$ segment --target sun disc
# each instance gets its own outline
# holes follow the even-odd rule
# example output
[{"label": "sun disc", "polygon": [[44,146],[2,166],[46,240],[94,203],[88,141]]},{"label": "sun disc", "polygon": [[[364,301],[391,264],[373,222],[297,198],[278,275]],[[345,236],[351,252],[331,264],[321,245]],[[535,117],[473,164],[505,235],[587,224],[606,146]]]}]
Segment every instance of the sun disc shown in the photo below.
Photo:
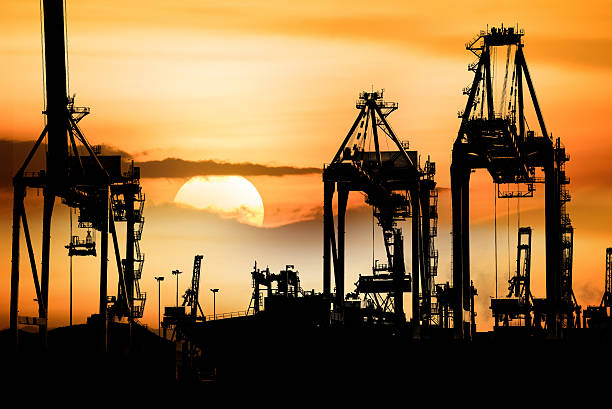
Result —
[{"label": "sun disc", "polygon": [[245,178],[240,176],[197,176],[188,180],[179,190],[174,198],[174,202],[187,205],[214,213],[226,218],[231,218],[243,223],[255,226],[263,226],[264,210],[263,202],[259,193],[253,184]]}]

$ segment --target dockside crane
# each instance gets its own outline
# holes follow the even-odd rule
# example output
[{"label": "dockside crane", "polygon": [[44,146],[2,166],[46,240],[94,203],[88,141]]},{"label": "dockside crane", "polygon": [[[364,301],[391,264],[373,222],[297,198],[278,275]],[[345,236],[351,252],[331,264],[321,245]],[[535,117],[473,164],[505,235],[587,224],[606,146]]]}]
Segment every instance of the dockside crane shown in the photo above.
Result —
[{"label": "dockside crane", "polygon": [[[192,321],[200,320],[204,320],[204,314],[199,302],[199,294],[200,274],[203,255],[196,255],[194,258],[194,262],[191,285],[185,292],[183,296],[183,301],[182,306],[190,307],[189,315]],[[196,314],[200,310],[200,317]]]},{"label": "dockside crane", "polygon": [[608,329],[612,328],[612,248],[606,248],[605,265],[605,283],[604,292],[599,306],[589,306],[584,310],[583,319],[584,328],[591,328]]},{"label": "dockside crane", "polygon": [[[408,144],[400,142],[388,122],[387,117],[399,107],[397,103],[383,101],[383,91],[361,92],[355,107],[360,111],[330,164],[326,165],[323,172],[324,190],[324,253],[323,282],[324,294],[332,297],[331,274],[333,265],[335,287],[334,308],[341,313],[344,304],[345,290],[344,280],[345,272],[345,218],[349,192],[358,191],[365,194],[367,203],[374,209],[374,215],[382,229],[387,261],[373,266],[372,275],[362,276],[357,284],[357,292],[375,294],[374,299],[380,298],[396,324],[405,322],[403,293],[413,291],[413,326],[429,325],[431,318],[431,297],[433,285],[433,277],[437,271],[437,253],[433,245],[437,216],[437,198],[434,179],[436,165],[428,160],[424,168],[420,168],[418,152],[408,150]],[[397,222],[412,218],[412,274],[407,274],[404,263],[403,236]],[[337,237],[332,206],[333,195],[338,191]]]},{"label": "dockside crane", "polygon": [[532,239],[532,229],[529,227],[521,227],[518,232],[517,245],[516,272],[509,280],[508,293],[506,298],[495,298],[491,300],[491,308],[495,321],[495,330],[501,325],[507,327],[514,320],[518,320],[521,326],[528,328],[532,326],[533,297],[531,290],[531,261]]},{"label": "dockside crane", "polygon": [[[453,146],[451,167],[452,225],[453,250],[452,255],[454,298],[454,327],[458,338],[470,338],[471,332],[463,317],[473,309],[470,299],[471,289],[469,231],[469,183],[471,171],[482,167],[488,171],[497,187],[497,195],[501,198],[532,197],[537,183],[543,183],[545,188],[546,264],[546,299],[534,299],[535,315],[545,317],[546,330],[553,336],[560,337],[563,329],[575,326],[580,309],[576,302],[572,287],[573,228],[566,207],[570,195],[567,188],[569,181],[565,173],[565,164],[569,158],[559,138],[555,140],[547,130],[523,50],[524,31],[504,26],[483,31],[465,45],[478,59],[467,68],[474,73],[474,81],[462,91],[468,96],[465,108],[459,115],[461,122],[458,134]],[[506,56],[505,73],[499,94],[493,86],[494,58],[498,49]],[[540,132],[530,129],[525,117],[526,98],[531,100]],[[537,167],[542,169],[543,177],[535,175]],[[500,185],[515,187],[503,190]],[[524,92],[525,83],[529,91]]]},{"label": "dockside crane", "polygon": [[[138,285],[145,256],[140,252],[139,241],[142,236],[144,195],[141,190],[139,168],[132,165],[126,173],[122,171],[123,160],[121,156],[103,156],[98,148],[90,145],[80,128],[80,121],[91,112],[89,108],[76,106],[74,97],[69,97],[65,27],[64,2],[60,0],[42,0],[45,92],[45,107],[46,125],[13,180],[14,194],[13,198],[10,323],[15,345],[18,346],[18,327],[20,323],[38,325],[43,348],[47,345],[47,332],[50,271],[51,221],[57,197],[70,208],[78,209],[78,225],[90,232],[84,241],[73,235],[67,247],[70,256],[100,256],[100,271],[99,311],[92,321],[101,323],[102,348],[106,349],[107,320],[126,318],[131,322],[143,315],[146,295]],[[20,251],[20,234],[23,226],[38,308],[38,317],[24,317],[19,315]],[[40,271],[37,266],[24,203],[28,188],[42,189],[43,196],[42,241]],[[108,233],[112,235],[118,275],[118,292],[116,296],[108,296]],[[125,258],[121,257],[116,228],[117,221],[126,221],[126,235]],[[46,152],[44,169],[32,171],[29,168],[36,153],[44,150],[46,137]],[[100,250],[96,249],[95,231],[100,232]]]},{"label": "dockside crane", "polygon": [[172,329],[170,339],[175,340],[187,340],[193,336],[193,332],[197,326],[205,321],[203,310],[199,302],[199,295],[200,279],[203,255],[195,255],[194,260],[191,284],[184,292],[182,304],[178,306],[165,307],[162,325],[164,329],[164,339],[168,329]]}]

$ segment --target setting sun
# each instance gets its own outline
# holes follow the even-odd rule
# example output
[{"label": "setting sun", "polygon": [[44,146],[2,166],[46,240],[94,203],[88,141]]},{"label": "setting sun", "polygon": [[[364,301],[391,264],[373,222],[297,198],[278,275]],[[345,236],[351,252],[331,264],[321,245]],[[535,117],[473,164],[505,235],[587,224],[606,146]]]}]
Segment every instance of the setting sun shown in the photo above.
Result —
[{"label": "setting sun", "polygon": [[174,202],[187,205],[221,215],[225,218],[233,218],[243,223],[255,226],[262,226],[264,218],[264,206],[260,195],[254,185],[245,178],[240,176],[212,176],[206,177],[198,176],[190,179],[181,187],[174,198]]}]

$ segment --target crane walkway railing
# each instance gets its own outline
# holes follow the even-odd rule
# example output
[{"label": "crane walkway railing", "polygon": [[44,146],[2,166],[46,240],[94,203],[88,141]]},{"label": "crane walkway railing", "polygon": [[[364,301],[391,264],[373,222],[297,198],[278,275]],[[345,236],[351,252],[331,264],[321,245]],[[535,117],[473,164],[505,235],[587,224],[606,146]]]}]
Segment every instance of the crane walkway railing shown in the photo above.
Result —
[{"label": "crane walkway railing", "polygon": [[242,317],[253,315],[254,315],[254,311],[252,309],[250,310],[245,310],[241,311],[229,312],[215,314],[211,314],[206,316],[206,321],[218,320],[231,318]]}]

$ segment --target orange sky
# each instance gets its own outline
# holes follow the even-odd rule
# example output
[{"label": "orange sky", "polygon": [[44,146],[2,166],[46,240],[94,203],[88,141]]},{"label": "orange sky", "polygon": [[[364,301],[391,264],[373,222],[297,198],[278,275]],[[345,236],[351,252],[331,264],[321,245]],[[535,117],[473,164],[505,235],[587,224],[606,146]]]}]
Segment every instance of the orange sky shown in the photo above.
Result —
[{"label": "orange sky", "polygon": [[[116,4],[99,0],[68,1],[70,89],[79,104],[92,107],[92,113],[81,125],[91,143],[110,145],[133,155],[139,162],[170,157],[317,168],[330,161],[356,114],[353,104],[359,90],[384,87],[386,99],[399,102],[400,109],[389,118],[399,137],[438,163],[438,184],[449,187],[450,148],[459,124],[456,114],[466,103],[461,91],[473,78],[465,67],[473,60],[463,44],[487,25],[518,24],[526,30],[525,52],[549,132],[562,138],[572,159],[568,164],[573,200],[569,207],[576,231],[574,275],[576,294],[583,305],[597,302],[603,288],[603,263],[605,247],[612,245],[610,234],[612,195],[608,156],[612,149],[612,101],[612,8],[607,1],[575,2],[520,1],[509,3],[439,1],[410,4],[406,2],[326,1],[293,2],[271,1],[133,1]],[[285,264],[296,264],[306,287],[321,289],[321,234],[317,216],[323,195],[319,174],[292,176],[253,176],[248,179],[259,189],[266,210],[264,230],[198,212],[177,212],[171,201],[185,179],[142,179],[149,200],[142,246],[147,256],[142,286],[150,293],[145,322],[154,325],[157,302],[153,276],[179,268],[189,271],[195,252],[206,254],[203,284],[222,288],[217,304],[220,311],[245,309],[250,293],[249,269],[255,258],[277,270]],[[32,140],[41,132],[43,101],[39,1],[0,2],[0,57],[0,139]],[[57,206],[57,238],[50,301],[51,323],[61,324],[67,316],[67,260],[63,249],[67,210]],[[473,177],[473,247],[489,245],[492,235],[492,187],[486,174]],[[1,254],[3,261],[0,295],[0,327],[8,325],[10,242],[10,201],[2,206]],[[79,260],[78,295],[79,321],[95,311],[97,280],[92,260]],[[366,224],[348,236],[351,274],[366,273],[372,245]],[[479,286],[480,319],[488,320],[488,298],[494,291],[491,251],[481,259],[473,258],[473,270]],[[543,258],[543,225],[542,197],[521,203],[522,219],[531,221],[536,233],[535,268]],[[449,280],[448,194],[441,194],[440,281]],[[33,310],[29,273],[24,263],[23,308]],[[173,301],[173,287],[165,283],[164,303]],[[535,291],[541,291],[542,269],[535,276]],[[498,218],[506,216],[506,207],[498,207]]]}]

